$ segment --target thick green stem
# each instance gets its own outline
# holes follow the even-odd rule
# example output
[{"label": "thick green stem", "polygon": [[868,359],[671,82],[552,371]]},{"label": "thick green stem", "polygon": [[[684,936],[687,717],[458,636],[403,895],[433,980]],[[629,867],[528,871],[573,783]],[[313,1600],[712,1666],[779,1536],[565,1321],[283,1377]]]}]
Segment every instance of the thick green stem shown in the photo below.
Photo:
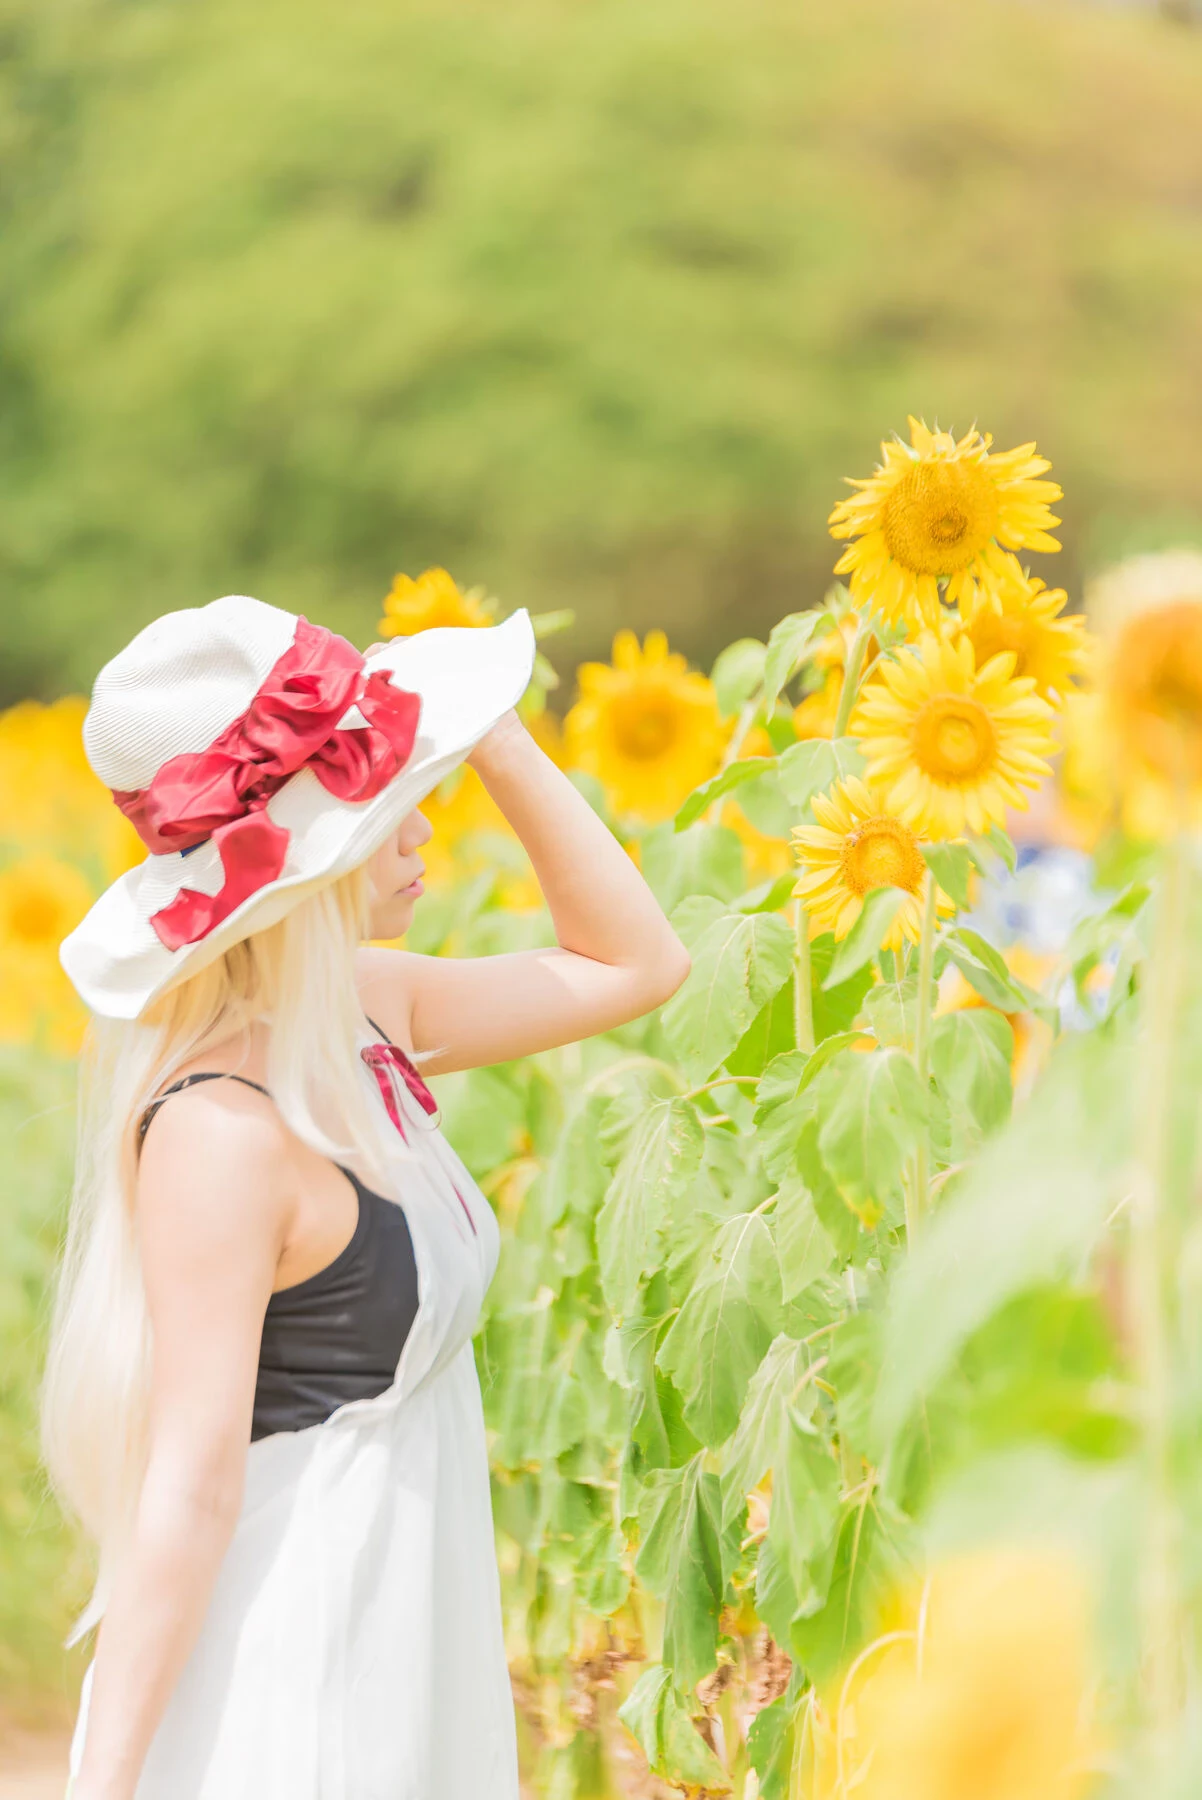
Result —
[{"label": "thick green stem", "polygon": [[1131,1270],[1136,1355],[1141,1377],[1145,1449],[1149,1486],[1142,1575],[1143,1668],[1145,1713],[1156,1753],[1164,1752],[1179,1717],[1183,1698],[1183,1646],[1179,1569],[1179,1515],[1174,1489],[1172,1461],[1173,1336],[1171,1294],[1180,1239],[1170,1187],[1171,1132],[1187,911],[1186,846],[1176,839],[1165,853],[1157,926],[1150,965],[1144,1035],[1141,1130],[1132,1215]]},{"label": "thick green stem", "polygon": [[842,688],[833,729],[833,738],[839,738],[846,734],[848,721],[858,691],[865,652],[869,640],[873,633],[873,624],[871,618],[865,614],[861,619],[845,664]]},{"label": "thick green stem", "polygon": [[809,1054],[815,1049],[812,997],[812,977],[808,911],[798,900],[795,904],[794,917],[796,947],[794,965],[794,1029],[797,1048]]},{"label": "thick green stem", "polygon": [[[926,877],[922,930],[920,938],[914,1047],[915,1067],[925,1094],[929,1081],[929,1048],[934,999],[934,947],[937,919],[938,888],[929,870]],[[929,1201],[930,1175],[930,1133],[925,1127],[921,1132],[906,1193],[907,1238],[911,1246],[916,1241]]]}]

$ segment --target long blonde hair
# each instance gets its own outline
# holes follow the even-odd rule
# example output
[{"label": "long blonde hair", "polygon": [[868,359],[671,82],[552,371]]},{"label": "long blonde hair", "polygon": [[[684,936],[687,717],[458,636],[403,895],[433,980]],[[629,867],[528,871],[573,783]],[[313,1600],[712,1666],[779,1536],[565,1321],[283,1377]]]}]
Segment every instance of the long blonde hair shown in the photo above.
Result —
[{"label": "long blonde hair", "polygon": [[266,1084],[285,1124],[318,1154],[359,1166],[368,1177],[382,1175],[386,1147],[357,1071],[356,1034],[362,1022],[354,979],[354,954],[365,934],[370,878],[363,867],[302,899],[279,923],[234,945],[224,955],[166,993],[136,1022],[93,1019],[84,1053],[73,1195],[56,1295],[42,1401],[42,1454],[59,1499],[99,1547],[100,1573],[92,1603],[74,1628],[72,1642],[98,1619],[109,1578],[132,1525],[146,1460],[151,1335],[136,1232],[137,1125],[147,1105],[178,1069],[259,1019],[270,1018]]}]

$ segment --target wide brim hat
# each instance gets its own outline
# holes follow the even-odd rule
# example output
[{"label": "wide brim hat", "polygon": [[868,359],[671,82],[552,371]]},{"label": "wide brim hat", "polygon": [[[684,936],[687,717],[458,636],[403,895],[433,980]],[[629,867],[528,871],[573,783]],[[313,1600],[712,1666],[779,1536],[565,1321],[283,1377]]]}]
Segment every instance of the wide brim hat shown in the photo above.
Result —
[{"label": "wide brim hat", "polygon": [[278,922],[299,900],[366,861],[522,696],[534,665],[534,635],[525,610],[490,628],[437,628],[392,641],[367,659],[336,634],[246,596],[228,596],[202,607],[168,614],[151,624],[100,672],[83,732],[89,762],[153,852],[109,887],[61,946],[61,963],[88,1008],[104,1016],[134,1020],[158,997],[220,956],[233,944]]}]

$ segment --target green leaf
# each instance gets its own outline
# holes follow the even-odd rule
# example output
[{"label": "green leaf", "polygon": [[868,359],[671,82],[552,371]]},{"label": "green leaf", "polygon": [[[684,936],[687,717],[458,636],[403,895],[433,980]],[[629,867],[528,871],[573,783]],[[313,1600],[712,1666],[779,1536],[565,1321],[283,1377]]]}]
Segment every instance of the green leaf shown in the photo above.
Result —
[{"label": "green leaf", "polygon": [[655,1471],[647,1482],[640,1514],[642,1539],[635,1570],[651,1592],[666,1602],[662,1654],[683,1687],[690,1689],[715,1667],[719,1618],[727,1580],[722,1538],[720,1492],[717,1477],[704,1469],[704,1451],[678,1471]]},{"label": "green leaf", "polygon": [[650,1317],[639,1315],[627,1321],[617,1331],[622,1366],[621,1379],[630,1392],[631,1408],[628,1428],[630,1440],[640,1453],[642,1474],[651,1469],[680,1467],[699,1451],[700,1445],[683,1420],[683,1400],[667,1376],[655,1368],[656,1350],[673,1314],[666,1312]]},{"label": "green leaf", "polygon": [[773,768],[760,774],[757,779],[740,788],[736,800],[737,806],[753,827],[767,837],[783,840],[789,839],[795,817],[795,810],[782,789]]},{"label": "green leaf", "polygon": [[809,1419],[818,1398],[811,1379],[811,1358],[807,1347],[782,1334],[774,1339],[752,1380],[722,1476],[723,1522],[728,1528],[740,1519],[747,1497],[773,1468],[782,1449],[784,1429],[791,1415]]},{"label": "green leaf", "polygon": [[782,1696],[758,1711],[747,1733],[747,1746],[749,1759],[758,1779],[758,1793],[762,1800],[789,1800],[797,1719],[797,1704],[787,1696]]},{"label": "green leaf", "polygon": [[1039,994],[1011,974],[1001,953],[976,932],[966,926],[947,932],[944,941],[949,956],[981,998],[1005,1013],[1028,1011],[1044,1016],[1052,1010]]},{"label": "green leaf", "polygon": [[732,1074],[759,1077],[776,1057],[791,1050],[795,1044],[794,999],[794,984],[791,976],[755,1018],[735,1049],[726,1057],[725,1066]]},{"label": "green leaf", "polygon": [[848,736],[836,740],[816,739],[803,741],[788,748],[778,759],[778,776],[782,789],[796,808],[807,807],[814,794],[826,791],[836,781],[851,775],[863,775],[865,764],[856,741]]},{"label": "green leaf", "polygon": [[836,1390],[836,1425],[841,1439],[852,1448],[870,1457],[874,1448],[870,1436],[870,1422],[880,1371],[881,1315],[873,1311],[856,1311],[842,1320],[829,1342],[829,1363],[825,1374]]},{"label": "green leaf", "polygon": [[762,682],[767,648],[759,639],[743,638],[731,643],[720,652],[712,668],[710,678],[716,690],[719,708],[724,718],[738,713]]},{"label": "green leaf", "polygon": [[736,833],[726,827],[698,823],[678,833],[670,819],[652,829],[642,840],[641,870],[662,909],[669,914],[686,895],[708,895],[727,902],[735,900],[745,889],[743,847]]},{"label": "green leaf", "polygon": [[880,1045],[912,1050],[915,1038],[918,1012],[918,986],[916,974],[898,980],[883,980],[870,989],[864,999],[863,1018]]},{"label": "green leaf", "polygon": [[787,1303],[830,1269],[836,1254],[835,1245],[818,1217],[812,1192],[799,1175],[790,1174],[777,1193],[772,1215],[780,1272],[782,1297]]},{"label": "green leaf", "polygon": [[771,881],[762,883],[742,896],[737,904],[737,909],[744,912],[779,912],[790,900],[796,881],[796,872],[789,872]]},{"label": "green leaf", "polygon": [[1000,827],[995,825],[991,827],[987,835],[987,840],[1002,860],[1010,873],[1015,874],[1017,867],[1017,854],[1015,845],[1009,835]]},{"label": "green leaf", "polygon": [[868,963],[880,947],[909,895],[902,888],[884,884],[870,891],[864,901],[860,914],[851,930],[843,940],[837,943],[830,967],[822,983],[823,988],[828,991],[848,980]]},{"label": "green leaf", "polygon": [[794,1167],[797,1138],[813,1111],[812,1099],[802,1099],[818,1074],[840,1051],[853,1041],[856,1034],[845,1034],[827,1039],[810,1054],[795,1050],[783,1053],[772,1060],[757,1085],[754,1121],[761,1160],[768,1176],[775,1181],[783,1181]]},{"label": "green leaf", "polygon": [[878,1494],[866,1494],[863,1499],[844,1506],[838,1522],[836,1544],[824,1602],[819,1609],[795,1618],[788,1634],[788,1645],[815,1682],[827,1682],[846,1664],[850,1653],[876,1631],[882,1608],[913,1571],[909,1563],[911,1533],[906,1520],[888,1507]]},{"label": "green leaf", "polygon": [[530,615],[530,622],[536,641],[540,642],[550,636],[569,629],[574,625],[576,618],[575,610],[568,607]]},{"label": "green leaf", "polygon": [[765,1353],[780,1322],[781,1300],[780,1272],[772,1233],[763,1213],[745,1213],[727,1221],[719,1231],[709,1260],[659,1349],[657,1361],[685,1398],[684,1420],[704,1444],[722,1444],[735,1429],[750,1380]]},{"label": "green leaf", "polygon": [[1098,1237],[1127,1180],[1134,1095],[1138,1088],[1132,1048],[1093,1036],[1072,1036],[1061,1041],[1040,1084],[1007,1129],[987,1144],[978,1162],[931,1219],[922,1240],[896,1274],[887,1309],[881,1384],[876,1401],[878,1432],[886,1441],[901,1430],[915,1405],[942,1377],[967,1337],[1017,1293],[1077,1267]]},{"label": "green leaf", "polygon": [[611,1309],[620,1317],[631,1313],[641,1276],[656,1265],[661,1255],[660,1237],[673,1197],[683,1191],[699,1169],[704,1148],[704,1132],[694,1107],[682,1098],[652,1102],[636,1125],[618,1165],[597,1220],[597,1244],[603,1290]]},{"label": "green leaf", "polygon": [[815,640],[830,630],[833,621],[829,612],[811,610],[786,616],[773,629],[769,637],[763,671],[764,694],[762,703],[769,714],[775,706],[778,696],[801,662]]},{"label": "green leaf", "polygon": [[683,804],[675,816],[674,827],[678,834],[694,823],[717,800],[775,767],[775,757],[749,757],[734,761],[694,791]]},{"label": "green leaf", "polygon": [[785,921],[774,915],[729,913],[714,922],[692,949],[693,964],[689,977],[661,1014],[664,1030],[686,1073],[695,1081],[703,1081],[713,1073],[742,1038],[759,1011],[788,978],[792,966],[793,934]]},{"label": "green leaf", "polygon": [[796,1144],[796,1164],[810,1193],[816,1215],[831,1241],[839,1264],[863,1259],[873,1242],[833,1181],[822,1158],[819,1146],[819,1123],[812,1117],[803,1127]]},{"label": "green leaf", "polygon": [[658,1663],[645,1669],[617,1715],[642,1749],[651,1773],[692,1789],[701,1788],[710,1793],[729,1793],[732,1786],[725,1770],[693,1724],[686,1701],[675,1685],[671,1670]]},{"label": "green leaf", "polygon": [[708,895],[696,894],[687,896],[672,909],[669,917],[673,928],[691,954],[706,932],[719,920],[727,916],[729,909],[723,902]]},{"label": "green leaf", "polygon": [[774,1465],[768,1536],[775,1554],[788,1574],[801,1614],[817,1611],[824,1600],[829,1583],[839,1516],[839,1480],[836,1462],[829,1443],[816,1427],[790,1410]]},{"label": "green leaf", "polygon": [[869,1228],[876,1224],[900,1195],[905,1165],[916,1149],[928,1118],[928,1100],[911,1060],[899,1050],[886,1048],[869,1053],[844,1052],[822,1075],[815,1087],[815,1111],[820,1120],[819,1143],[822,1159],[843,1199]]},{"label": "green leaf", "polygon": [[950,1162],[961,1162],[976,1154],[984,1138],[999,1128],[1009,1118],[1012,1097],[1011,1064],[1013,1053],[1013,1031],[1005,1017],[995,1011],[976,1007],[945,1014],[934,1021],[931,1039],[931,1071],[948,1108],[951,1135],[948,1154]]},{"label": "green leaf", "polygon": [[822,986],[836,948],[832,933],[822,933],[811,941],[810,950],[812,981],[812,1007],[815,1042],[820,1045],[832,1035],[847,1032],[858,1017],[865,997],[874,984],[874,972],[867,964],[847,981],[829,990]]},{"label": "green leaf", "polygon": [[610,1096],[594,1091],[580,1102],[564,1125],[547,1166],[543,1186],[544,1216],[547,1226],[552,1228],[559,1224],[570,1209],[590,1217],[602,1202],[607,1184],[607,1169],[597,1154],[597,1140],[602,1120],[610,1105]]},{"label": "green leaf", "polygon": [[960,911],[970,907],[970,880],[974,864],[972,855],[967,846],[947,843],[924,845],[921,854],[939,886]]}]

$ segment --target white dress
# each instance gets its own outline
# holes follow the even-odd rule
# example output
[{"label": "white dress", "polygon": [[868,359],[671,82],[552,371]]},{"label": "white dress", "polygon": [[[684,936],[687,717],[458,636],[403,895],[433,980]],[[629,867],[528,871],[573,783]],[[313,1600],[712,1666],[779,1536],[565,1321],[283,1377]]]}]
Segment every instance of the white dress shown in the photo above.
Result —
[{"label": "white dress", "polygon": [[[410,1151],[399,1145],[392,1196],[403,1201],[418,1266],[419,1308],[392,1385],[381,1397],[345,1404],[317,1427],[265,1437],[249,1446],[245,1500],[198,1639],[151,1745],[136,1800],[519,1800],[515,1730],[504,1648],[481,1397],[470,1339],[499,1254],[498,1230],[491,1208],[453,1150],[398,1081]],[[82,1755],[92,1669],[88,1669],[72,1749],[73,1774]]]}]

